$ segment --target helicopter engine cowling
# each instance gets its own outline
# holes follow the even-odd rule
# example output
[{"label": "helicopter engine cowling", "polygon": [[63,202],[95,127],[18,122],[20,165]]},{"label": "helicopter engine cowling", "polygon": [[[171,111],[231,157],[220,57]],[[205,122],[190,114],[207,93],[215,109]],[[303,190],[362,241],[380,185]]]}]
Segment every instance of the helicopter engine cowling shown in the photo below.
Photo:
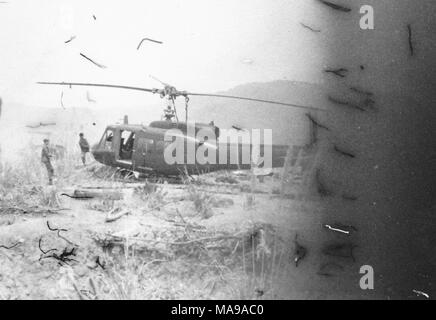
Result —
[{"label": "helicopter engine cowling", "polygon": [[154,128],[167,129],[178,129],[182,131],[182,132],[186,134],[188,132],[188,128],[196,130],[195,131],[195,136],[201,130],[211,130],[211,133],[215,135],[216,139],[218,139],[220,134],[220,129],[211,122],[210,124],[202,123],[197,123],[193,124],[182,122],[174,122],[162,120],[163,121],[155,121],[151,122],[149,126]]}]

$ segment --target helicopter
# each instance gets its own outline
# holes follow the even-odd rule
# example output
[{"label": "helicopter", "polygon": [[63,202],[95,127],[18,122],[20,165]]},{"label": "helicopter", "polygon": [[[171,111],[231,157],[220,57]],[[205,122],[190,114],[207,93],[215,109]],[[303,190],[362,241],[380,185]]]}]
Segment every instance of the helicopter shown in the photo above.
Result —
[{"label": "helicopter", "polygon": [[[91,147],[91,152],[96,161],[108,166],[120,168],[139,173],[149,175],[179,176],[182,172],[189,175],[222,170],[248,170],[254,167],[261,170],[262,162],[265,170],[283,167],[289,146],[285,145],[278,145],[256,144],[237,140],[230,141],[221,137],[222,130],[211,121],[210,123],[188,123],[188,105],[190,96],[199,96],[252,101],[310,110],[325,111],[324,109],[310,106],[305,106],[282,102],[229,95],[190,92],[178,90],[173,86],[156,79],[164,85],[162,89],[109,84],[70,82],[36,82],[43,85],[101,87],[117,89],[135,90],[159,95],[161,99],[166,98],[168,103],[161,120],[151,122],[148,126],[140,124],[129,124],[126,116],[123,124],[112,124],[107,126],[99,142]],[[185,101],[185,121],[180,121],[178,116],[175,102],[178,97],[183,97]],[[207,155],[206,161],[195,156],[191,161],[185,161],[190,158],[190,153]],[[267,166],[266,156],[267,152],[270,160]],[[173,161],[174,150],[177,160]],[[263,159],[259,157],[262,151],[264,155]],[[237,130],[241,132],[246,130]]]}]

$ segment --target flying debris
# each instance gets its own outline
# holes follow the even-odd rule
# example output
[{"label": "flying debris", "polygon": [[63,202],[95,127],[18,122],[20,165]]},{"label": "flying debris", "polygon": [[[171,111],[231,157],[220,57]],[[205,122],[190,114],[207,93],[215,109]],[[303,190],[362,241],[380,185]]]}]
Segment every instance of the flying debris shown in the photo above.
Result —
[{"label": "flying debris", "polygon": [[326,69],[325,72],[327,73],[331,73],[342,78],[346,77],[347,73],[348,73],[348,69],[344,68],[340,68],[338,69]]},{"label": "flying debris", "polygon": [[75,36],[71,36],[70,39],[64,42],[66,44],[72,41],[77,37]]},{"label": "flying debris", "polygon": [[356,93],[370,97],[374,95],[375,94],[369,91],[365,91],[361,89],[354,87],[350,87],[350,90]]},{"label": "flying debris", "polygon": [[148,41],[153,42],[160,44],[163,44],[163,42],[156,40],[155,40],[148,38],[143,38],[140,42],[137,47],[137,49],[138,51],[144,41]]},{"label": "flying debris", "polygon": [[336,145],[335,144],[333,150],[339,154],[346,157],[351,158],[356,158],[356,157],[353,153],[345,151],[340,148]]},{"label": "flying debris", "polygon": [[246,129],[241,127],[242,126],[236,125],[232,125],[232,128],[238,131],[246,131]]},{"label": "flying debris", "polygon": [[336,10],[344,12],[350,12],[351,10],[350,8],[339,5],[328,1],[322,0],[317,0],[321,3],[335,10]]},{"label": "flying debris", "polygon": [[427,293],[417,290],[411,290],[418,296],[423,296],[427,299],[430,299],[430,297]]},{"label": "flying debris", "polygon": [[89,91],[86,92],[87,101],[92,103],[96,103],[96,101],[95,100],[91,98]]},{"label": "flying debris", "polygon": [[65,109],[65,107],[63,103],[63,99],[64,93],[63,91],[61,92],[61,96],[60,100],[62,108]]},{"label": "flying debris", "polygon": [[414,50],[413,41],[412,36],[413,38],[412,29],[412,28],[410,24],[407,25],[408,33],[408,39],[410,54],[412,56],[414,56]]},{"label": "flying debris", "polygon": [[98,20],[97,19],[95,15],[93,15],[93,16],[94,21]]},{"label": "flying debris", "polygon": [[350,231],[346,230],[343,230],[339,228],[334,227],[330,225],[324,225],[324,227],[332,231],[345,234],[348,235],[350,235]]},{"label": "flying debris", "polygon": [[100,68],[107,68],[107,67],[103,65],[96,62],[85,55],[81,53],[80,54],[80,55],[92,63]]},{"label": "flying debris", "polygon": [[300,21],[300,25],[305,28],[310,30],[311,31],[316,33],[320,33],[322,31],[318,29],[315,29],[301,22]]},{"label": "flying debris", "polygon": [[255,62],[251,59],[244,59],[243,61],[242,59],[242,63],[249,65],[251,65]]}]

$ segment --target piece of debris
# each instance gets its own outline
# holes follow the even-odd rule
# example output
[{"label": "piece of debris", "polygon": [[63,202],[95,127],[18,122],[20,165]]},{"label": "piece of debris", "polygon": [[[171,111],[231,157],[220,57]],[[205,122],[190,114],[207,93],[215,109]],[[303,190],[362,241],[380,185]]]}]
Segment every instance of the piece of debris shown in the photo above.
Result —
[{"label": "piece of debris", "polygon": [[64,193],[62,193],[61,196],[66,196],[73,199],[92,199],[95,197],[87,196],[81,196],[71,195]]},{"label": "piece of debris", "polygon": [[319,169],[317,169],[315,177],[317,185],[317,189],[318,193],[321,197],[326,197],[333,196],[334,194],[332,191],[327,188],[321,178],[321,170]]},{"label": "piece of debris", "polygon": [[66,241],[68,243],[72,245],[77,246],[77,245],[73,243],[73,242],[64,237],[65,236],[60,235],[60,232],[65,232],[69,231],[67,229],[53,228],[50,225],[48,220],[46,223],[49,230],[52,231],[57,232],[57,236],[62,239]]},{"label": "piece of debris", "polygon": [[326,245],[322,250],[322,253],[325,255],[342,258],[345,258],[352,259],[354,263],[356,261],[354,255],[353,256],[353,251],[357,246],[352,244],[352,243],[347,242],[345,243],[335,243]]},{"label": "piece of debris", "polygon": [[325,69],[324,72],[327,73],[331,73],[339,77],[344,78],[348,73],[348,69],[344,68],[341,68],[337,69]]},{"label": "piece of debris", "polygon": [[12,249],[16,247],[22,243],[22,241],[19,241],[14,244],[9,246],[1,245],[0,244],[0,248],[3,248],[8,250]]},{"label": "piece of debris", "polygon": [[358,197],[353,195],[345,194],[343,194],[342,197],[344,200],[351,201],[357,201],[358,199]]},{"label": "piece of debris", "polygon": [[313,32],[318,33],[319,33],[322,31],[318,29],[315,29],[301,22],[300,21],[300,25],[307,29],[308,29]]},{"label": "piece of debris", "polygon": [[68,38],[68,40],[64,42],[66,44],[72,41],[76,38],[75,34],[74,36],[71,36],[69,40]]},{"label": "piece of debris", "polygon": [[310,113],[307,113],[306,115],[308,118],[316,127],[324,129],[328,131],[330,131],[330,129],[316,120]]},{"label": "piece of debris", "polygon": [[344,151],[341,149],[336,145],[335,144],[333,150],[343,156],[351,158],[355,158],[356,156],[353,154],[349,152]]},{"label": "piece of debris", "polygon": [[360,65],[360,68],[362,71],[365,70],[365,69],[364,65]]},{"label": "piece of debris", "polygon": [[297,241],[298,235],[297,233],[294,240],[295,247],[294,252],[294,261],[297,268],[299,264],[301,260],[302,260],[306,257],[307,253],[307,249],[298,243],[300,242]]},{"label": "piece of debris", "polygon": [[351,232],[348,230],[341,229],[341,228],[329,225],[325,224],[327,225],[324,225],[324,227],[332,231],[345,234],[348,235],[350,235]]},{"label": "piece of debris", "polygon": [[60,102],[63,109],[65,109],[65,107],[63,103],[63,99],[64,93],[62,90],[61,95]]},{"label": "piece of debris", "polygon": [[100,256],[97,256],[96,261],[95,261],[97,265],[98,266],[100,266],[104,271],[105,269],[105,265],[107,264],[103,261],[102,263],[100,260]]},{"label": "piece of debris", "polygon": [[243,59],[241,62],[248,65],[251,65],[255,62],[251,59]]},{"label": "piece of debris", "polygon": [[264,290],[256,288],[255,291],[257,297],[262,297],[264,294],[265,293]]},{"label": "piece of debris", "polygon": [[366,111],[365,109],[360,106],[353,103],[341,100],[333,97],[329,95],[328,98],[329,101],[335,104],[341,105],[342,106],[346,106],[351,108],[356,109],[360,111]]},{"label": "piece of debris", "polygon": [[306,115],[310,121],[312,126],[311,129],[311,140],[310,144],[311,146],[317,143],[318,139],[318,130],[319,128],[324,129],[328,131],[330,131],[329,128],[328,128],[317,121],[311,114],[307,113]]},{"label": "piece of debris", "polygon": [[58,233],[59,235],[59,232],[64,231],[69,231],[66,229],[54,228],[53,229],[50,225],[48,220],[46,223],[49,230],[52,231],[58,231]]},{"label": "piece of debris", "polygon": [[[39,249],[42,253],[39,259],[40,260],[49,258],[53,258],[59,261],[59,265],[67,264],[72,261],[76,262],[78,261],[69,257],[74,256],[76,256],[76,252],[77,248],[73,247],[70,251],[66,246],[60,254],[55,253],[54,251],[58,250],[54,248],[46,251],[42,249],[41,243],[42,241],[42,236],[39,240],[38,245]],[[51,252],[53,252],[49,255],[47,254]]]},{"label": "piece of debris", "polygon": [[356,87],[350,87],[350,90],[356,93],[368,96],[369,98],[369,96],[373,96],[374,94],[371,92],[362,90]]},{"label": "piece of debris", "polygon": [[118,190],[103,190],[99,189],[93,190],[87,190],[75,189],[73,195],[71,195],[64,193],[60,194],[74,199],[85,199],[102,198],[106,199],[119,200],[123,199],[123,195],[122,191]]},{"label": "piece of debris", "polygon": [[[56,249],[52,249],[45,251],[43,250],[41,246],[42,238],[42,236],[39,240],[38,246],[39,246],[40,251],[44,254],[46,254],[52,251],[56,251]],[[40,258],[41,260],[41,257]]]},{"label": "piece of debris", "polygon": [[98,20],[97,19],[95,15],[93,15],[93,16],[94,21]]},{"label": "piece of debris", "polygon": [[408,33],[408,39],[410,54],[412,56],[414,56],[414,50],[413,41],[412,36],[413,38],[412,32],[412,28],[410,24],[407,25]]},{"label": "piece of debris", "polygon": [[335,10],[337,10],[343,12],[350,12],[351,10],[350,8],[339,5],[328,1],[323,0],[319,0],[317,1]]},{"label": "piece of debris", "polygon": [[87,101],[92,103],[96,103],[96,101],[95,100],[91,98],[89,91],[86,92]]},{"label": "piece of debris", "polygon": [[344,267],[336,263],[333,263],[329,262],[331,263],[326,263],[322,265],[321,265],[320,269],[317,273],[318,275],[326,277],[332,277],[336,275],[335,272],[344,270]]},{"label": "piece of debris", "polygon": [[144,41],[148,41],[153,42],[160,44],[163,44],[163,42],[156,40],[155,40],[148,38],[143,38],[140,42],[137,47],[137,49],[138,51]]},{"label": "piece of debris", "polygon": [[412,290],[413,292],[419,296],[423,296],[427,299],[430,299],[430,296],[428,294],[421,291],[416,290]]},{"label": "piece of debris", "polygon": [[127,210],[123,210],[120,208],[115,208],[108,213],[105,219],[105,222],[113,222],[121,218],[121,217],[130,213],[131,212]]},{"label": "piece of debris", "polygon": [[241,127],[242,126],[236,125],[232,125],[232,128],[238,131],[246,131],[246,129]]},{"label": "piece of debris", "polygon": [[92,63],[100,68],[107,68],[107,67],[103,65],[96,62],[85,55],[81,53],[80,52],[80,56],[84,57],[86,59]]}]

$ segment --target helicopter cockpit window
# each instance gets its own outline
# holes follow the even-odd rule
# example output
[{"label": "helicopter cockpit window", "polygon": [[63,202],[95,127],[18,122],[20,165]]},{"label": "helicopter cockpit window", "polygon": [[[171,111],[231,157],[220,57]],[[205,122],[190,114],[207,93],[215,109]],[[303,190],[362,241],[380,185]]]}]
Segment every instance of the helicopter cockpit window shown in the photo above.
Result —
[{"label": "helicopter cockpit window", "polygon": [[121,133],[120,154],[120,159],[125,160],[131,160],[133,151],[135,137],[135,133],[131,131],[123,130]]},{"label": "helicopter cockpit window", "polygon": [[114,132],[111,130],[107,130],[104,134],[100,143],[100,147],[106,150],[112,150],[113,148],[113,140]]}]

